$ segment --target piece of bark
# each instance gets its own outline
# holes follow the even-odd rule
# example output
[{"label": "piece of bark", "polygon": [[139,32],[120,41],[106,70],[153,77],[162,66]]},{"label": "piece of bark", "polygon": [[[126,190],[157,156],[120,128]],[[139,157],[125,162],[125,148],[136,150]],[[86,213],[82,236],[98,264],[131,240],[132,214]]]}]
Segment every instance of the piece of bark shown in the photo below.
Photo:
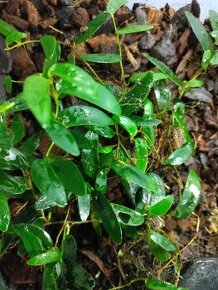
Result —
[{"label": "piece of bark", "polygon": [[79,28],[86,27],[89,21],[89,15],[86,9],[81,7],[79,8],[77,8],[72,14],[72,22],[75,26]]},{"label": "piece of bark", "polygon": [[3,9],[2,14],[2,19],[6,21],[8,23],[15,27],[19,30],[23,31],[27,31],[29,27],[29,22],[15,15],[13,15],[7,14]]},{"label": "piece of bark", "polygon": [[87,43],[93,50],[94,52],[109,53],[117,53],[117,49],[116,37],[114,36],[108,36],[104,34],[100,34],[102,35],[98,35],[88,40]]}]

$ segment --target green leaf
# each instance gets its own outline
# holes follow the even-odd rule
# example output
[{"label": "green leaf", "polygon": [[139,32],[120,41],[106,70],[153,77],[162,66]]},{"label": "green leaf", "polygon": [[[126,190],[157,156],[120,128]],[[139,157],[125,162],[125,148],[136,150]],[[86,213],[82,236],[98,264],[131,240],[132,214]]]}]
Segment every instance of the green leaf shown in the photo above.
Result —
[{"label": "green leaf", "polygon": [[153,57],[152,57],[147,53],[143,53],[144,56],[153,64],[158,68],[159,68],[162,73],[164,74],[173,82],[179,87],[183,87],[184,85],[184,84],[180,78],[176,75],[174,73],[166,64]]},{"label": "green leaf", "polygon": [[101,169],[98,173],[96,177],[96,181],[95,186],[96,191],[100,192],[101,193],[106,193],[107,189],[107,180],[108,170],[109,172],[108,168],[103,168],[105,169]]},{"label": "green leaf", "polygon": [[216,66],[214,65],[218,65],[218,52],[216,52],[213,56],[210,61],[210,64]]},{"label": "green leaf", "polygon": [[120,226],[116,216],[112,207],[108,200],[106,199],[105,195],[97,192],[95,192],[94,195],[94,206],[106,230],[113,240],[117,243],[121,243],[122,239],[122,234]]},{"label": "green leaf", "polygon": [[58,290],[56,282],[56,274],[55,265],[51,264],[49,264],[44,266],[43,277],[43,281],[42,290]]},{"label": "green leaf", "polygon": [[26,157],[30,157],[33,153],[38,147],[40,143],[40,139],[38,135],[39,134],[34,134],[30,137],[24,142],[23,143],[20,147],[19,150],[20,148],[21,153],[25,155]]},{"label": "green leaf", "polygon": [[26,37],[27,35],[27,34],[16,31],[16,32],[10,34],[6,37],[5,42],[5,43],[7,47],[11,44],[15,42],[19,42],[21,39]]},{"label": "green leaf", "polygon": [[10,149],[9,148],[11,147],[12,143],[11,138],[9,134],[6,122],[0,120],[0,148]]},{"label": "green leaf", "polygon": [[69,192],[73,193],[77,195],[85,195],[86,193],[86,185],[83,177],[79,169],[75,163],[73,161],[58,157],[54,158],[49,158],[49,162],[52,166],[53,169],[63,185],[67,192]]},{"label": "green leaf", "polygon": [[104,86],[95,81],[89,74],[82,69],[72,64],[64,63],[60,64],[56,64],[51,67],[48,74],[52,77],[59,77],[60,79],[56,86],[57,90],[58,90],[59,94],[68,94],[73,95],[79,98],[94,104],[102,108],[107,111],[117,115],[121,115],[121,110],[119,105],[116,99],[112,93]]},{"label": "green leaf", "polygon": [[17,197],[15,196],[23,193],[27,190],[27,186],[24,179],[21,177],[13,176],[13,177],[8,174],[2,170],[0,170],[0,194],[1,194],[7,197]]},{"label": "green leaf", "polygon": [[69,234],[64,239],[62,245],[62,249],[63,257],[62,257],[64,262],[67,266],[67,268],[73,268],[76,260],[77,247],[76,242],[73,236]]},{"label": "green leaf", "polygon": [[143,224],[145,220],[145,218],[138,212],[132,209],[126,207],[122,205],[116,204],[112,204],[112,207],[115,213],[120,224],[122,224],[130,226],[138,226]]},{"label": "green leaf", "polygon": [[131,118],[137,126],[138,127],[151,127],[156,126],[162,123],[161,120],[152,118],[145,117],[132,115]]},{"label": "green leaf", "polygon": [[118,34],[122,35],[127,34],[136,33],[150,30],[154,27],[150,25],[131,25],[126,27],[125,27],[118,30]]},{"label": "green leaf", "polygon": [[135,141],[135,156],[136,162],[135,160],[136,167],[140,169],[143,173],[146,169],[148,164],[148,148],[146,140],[145,140],[141,138],[136,138]]},{"label": "green leaf", "polygon": [[51,250],[46,252],[45,252],[32,257],[27,262],[28,265],[31,266],[39,266],[48,264],[56,262],[61,260],[62,256],[62,253],[58,250]]},{"label": "green leaf", "polygon": [[57,42],[54,36],[50,35],[44,35],[40,37],[40,42],[42,46],[45,56],[45,60],[43,66],[43,76],[46,77],[49,69],[53,64],[57,63],[59,56],[59,49],[61,49],[57,46],[60,46]]},{"label": "green leaf", "polygon": [[83,196],[79,196],[77,197],[78,201],[78,205],[80,218],[82,221],[86,221],[87,220],[90,213],[90,205],[91,199],[90,194],[87,194]]},{"label": "green leaf", "polygon": [[7,46],[13,43],[13,42],[17,42],[21,40],[21,39],[26,37],[27,35],[18,31],[12,26],[8,24],[8,23],[1,19],[0,20],[0,34],[1,34],[6,37],[6,44]]},{"label": "green leaf", "polygon": [[48,197],[44,195],[43,195],[39,197],[36,201],[34,205],[34,208],[37,210],[44,210],[49,209],[57,205],[56,204],[54,201],[53,201]]},{"label": "green leaf", "polygon": [[29,165],[28,161],[25,155],[23,155],[20,151],[13,147],[9,148],[11,149],[2,149],[0,152],[0,167],[6,169],[16,169],[16,168],[20,169],[25,170]]},{"label": "green leaf", "polygon": [[150,217],[161,216],[165,215],[169,210],[172,205],[174,200],[173,196],[169,195],[169,196],[164,197],[159,201],[155,204],[149,208],[148,213]]},{"label": "green leaf", "polygon": [[71,289],[80,290],[90,290],[94,289],[95,285],[95,281],[92,277],[81,265],[77,264],[75,264],[73,270],[73,276],[74,280],[73,283],[73,288]]},{"label": "green leaf", "polygon": [[70,154],[74,156],[79,156],[80,152],[77,144],[74,138],[74,137],[68,129],[66,129],[62,123],[56,119],[53,118],[51,121],[49,126],[45,128],[45,129],[49,136],[55,144],[63,150]]},{"label": "green leaf", "polygon": [[158,107],[161,110],[168,110],[170,108],[171,96],[170,90],[165,81],[160,81],[156,83],[154,88],[155,96],[157,101]]},{"label": "green leaf", "polygon": [[24,83],[23,95],[30,109],[34,115],[37,120],[41,125],[44,129],[50,126],[51,118],[51,100],[49,88],[49,80],[48,80],[43,77],[39,75],[32,75],[28,77],[27,77]]},{"label": "green leaf", "polygon": [[[5,87],[6,92],[10,94],[12,90],[12,79],[10,75],[7,75],[4,77]],[[0,111],[1,113],[1,108]]]},{"label": "green leaf", "polygon": [[158,245],[159,244],[154,243],[148,236],[148,245],[150,250],[156,259],[157,258],[160,262],[164,262],[168,260],[170,256],[168,251],[167,251]]},{"label": "green leaf", "polygon": [[118,124],[122,127],[128,132],[131,137],[134,137],[137,133],[138,132],[136,124],[129,118],[125,116],[117,116],[115,115],[112,117],[114,122]]},{"label": "green leaf", "polygon": [[93,126],[91,126],[89,125],[85,127],[90,130],[99,135],[109,139],[113,138],[115,135],[115,133],[113,129],[107,126],[103,126],[91,125]]},{"label": "green leaf", "polygon": [[217,12],[213,10],[209,10],[209,18],[213,31],[214,31],[218,30],[218,12]]},{"label": "green leaf", "polygon": [[217,47],[218,43],[218,30],[214,31],[213,30],[210,34],[214,39],[214,43]]},{"label": "green leaf", "polygon": [[135,82],[139,81],[144,78],[149,74],[152,74],[152,77],[154,81],[158,81],[167,79],[167,76],[164,74],[158,71],[141,71],[143,72],[136,73],[132,75],[129,79],[130,82]]},{"label": "green leaf", "polygon": [[16,104],[13,102],[7,102],[5,103],[0,105],[0,113],[5,113],[12,108],[14,108],[12,107]]},{"label": "green leaf", "polygon": [[188,288],[183,288],[175,286],[165,281],[160,280],[156,278],[151,278],[147,280],[146,284],[146,288],[150,289],[151,290],[188,290]]},{"label": "green leaf", "polygon": [[13,145],[17,144],[18,143],[22,140],[25,135],[25,128],[23,120],[21,116],[22,115],[16,114],[18,115],[15,115],[12,121],[11,132],[11,136]]},{"label": "green leaf", "polygon": [[81,105],[79,106],[72,106],[67,108],[61,112],[60,116],[62,117],[64,125],[68,127],[74,126],[93,125],[99,126],[100,123],[102,127],[103,126],[109,126],[114,124],[114,123],[111,118],[110,118],[103,112],[93,107]]},{"label": "green leaf", "polygon": [[127,4],[127,0],[109,0],[107,4],[107,12],[111,13],[112,14],[113,14],[121,7],[126,4]]},{"label": "green leaf", "polygon": [[211,38],[207,32],[205,28],[202,24],[199,19],[192,15],[190,12],[186,11],[185,10],[185,14],[194,33],[201,45],[204,51],[208,51],[209,49],[212,53],[214,51],[213,46],[213,44]]},{"label": "green leaf", "polygon": [[165,250],[171,252],[171,251],[173,252],[177,251],[177,246],[170,240],[161,234],[152,230],[149,234],[151,240],[156,244]]},{"label": "green leaf", "polygon": [[2,196],[0,192],[0,231],[5,232],[7,231],[9,226],[10,220],[10,210],[8,205],[8,201],[6,197]]},{"label": "green leaf", "polygon": [[208,50],[204,52],[203,55],[201,63],[202,68],[205,70],[207,69],[210,63],[210,61],[212,57],[212,52],[209,50]]},{"label": "green leaf", "polygon": [[31,173],[33,181],[39,190],[46,196],[53,201],[58,205],[62,207],[66,206],[67,202],[67,199],[65,191],[63,186],[60,180],[54,170],[51,164],[45,159],[38,159],[33,162],[31,166]]},{"label": "green leaf", "polygon": [[201,196],[201,186],[199,178],[197,174],[194,170],[190,170],[186,183],[184,190],[175,211],[175,216],[179,218],[184,218],[188,216],[194,211],[198,204]]},{"label": "green leaf", "polygon": [[165,162],[168,165],[172,165],[174,166],[183,164],[186,161],[190,158],[194,151],[194,147],[192,143],[188,143],[188,144],[183,145],[170,154],[170,155]]},{"label": "green leaf", "polygon": [[190,88],[195,88],[203,86],[203,84],[204,84],[202,80],[194,79],[192,79],[188,81],[185,83],[185,85],[187,88],[192,87]]},{"label": "green leaf", "polygon": [[88,39],[95,33],[96,33],[101,26],[106,22],[108,21],[111,16],[110,15],[110,14],[106,12],[101,12],[103,13],[98,14],[95,18],[88,23],[87,30],[78,37],[75,39],[75,43],[78,44],[84,42]]},{"label": "green leaf", "polygon": [[120,56],[116,54],[106,53],[95,53],[91,54],[87,54],[80,56],[80,59],[84,61],[98,63],[117,63],[121,61],[121,60]]}]

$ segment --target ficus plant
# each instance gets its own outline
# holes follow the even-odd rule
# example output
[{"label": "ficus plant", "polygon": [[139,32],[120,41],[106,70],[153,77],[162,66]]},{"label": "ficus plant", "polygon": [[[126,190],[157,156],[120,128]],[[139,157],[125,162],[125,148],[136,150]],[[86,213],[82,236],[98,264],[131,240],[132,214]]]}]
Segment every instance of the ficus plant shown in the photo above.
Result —
[{"label": "ficus plant", "polygon": [[[88,54],[80,57],[80,61],[100,63],[119,63],[121,73],[121,87],[99,78],[93,70],[89,73],[77,65],[74,57],[68,62],[61,62],[61,46],[53,35],[43,35],[35,42],[42,47],[45,57],[42,71],[29,76],[24,80],[21,92],[16,96],[2,100],[0,104],[0,226],[1,233],[0,254],[2,257],[12,245],[17,245],[17,253],[31,266],[41,266],[43,270],[43,289],[92,289],[96,286],[94,281],[83,267],[76,262],[76,243],[73,235],[72,226],[91,222],[97,234],[101,234],[103,228],[115,243],[121,244],[124,236],[135,239],[142,233],[151,252],[158,261],[165,262],[173,255],[179,255],[179,246],[166,234],[156,226],[153,220],[168,215],[180,219],[190,216],[199,203],[201,187],[199,178],[195,170],[190,170],[179,200],[176,204],[173,195],[167,195],[163,178],[150,169],[150,160],[155,156],[161,166],[177,166],[183,164],[194,152],[194,142],[184,121],[185,106],[180,97],[189,88],[203,85],[200,80],[183,81],[170,70],[165,64],[146,53],[142,55],[158,69],[135,74],[126,82],[123,65],[122,43],[119,35],[149,30],[153,27],[146,25],[134,25],[117,29],[114,13],[126,2],[122,0],[110,0],[107,5],[107,11],[100,14],[88,24],[88,29],[76,39],[74,43],[82,43],[90,37],[111,17],[118,43],[118,54]],[[169,156],[160,156],[156,147],[157,131],[160,125],[164,126],[164,118],[167,114],[171,121],[171,131],[179,130],[182,137],[176,148],[169,146]],[[21,40],[27,36],[0,19],[0,33],[6,38],[6,50],[31,42]],[[120,178],[120,188],[127,198],[125,204],[120,201],[112,202],[108,197],[107,186],[109,179]],[[183,289],[149,276],[145,282],[147,289]],[[177,99],[172,99],[167,83],[168,79],[178,86],[179,95]],[[30,135],[25,125],[24,114],[30,116],[35,129],[34,133]],[[9,77],[5,77],[5,84],[8,92],[12,90],[13,80]],[[40,143],[46,137],[48,145],[43,153],[38,150]],[[56,237],[49,234],[51,225],[56,225],[59,230]],[[13,215],[11,210],[14,201],[19,201],[20,206]],[[71,96],[79,100],[78,105],[69,105]],[[54,209],[59,207],[63,209],[61,219]],[[154,91],[155,101],[149,97],[151,89]],[[78,208],[78,214],[74,216],[72,209]]]}]

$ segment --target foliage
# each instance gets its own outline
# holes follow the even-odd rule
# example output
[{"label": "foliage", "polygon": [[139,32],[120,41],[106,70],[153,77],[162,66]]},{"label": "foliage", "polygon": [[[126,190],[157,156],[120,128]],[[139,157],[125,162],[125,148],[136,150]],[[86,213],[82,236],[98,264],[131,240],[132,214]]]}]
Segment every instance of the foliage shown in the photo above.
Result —
[{"label": "foliage", "polygon": [[[13,98],[1,101],[0,106],[1,121],[0,127],[0,227],[2,238],[1,257],[8,248],[3,241],[10,237],[10,241],[19,240],[20,255],[28,257],[27,265],[43,267],[43,289],[93,289],[95,283],[86,270],[76,262],[76,241],[69,231],[76,223],[91,222],[98,234],[101,232],[101,224],[114,242],[121,243],[127,228],[131,230],[142,231],[151,252],[160,261],[165,261],[179,251],[179,247],[167,235],[156,228],[153,218],[165,216],[171,209],[171,214],[178,218],[183,218],[192,214],[198,204],[200,196],[200,183],[196,172],[190,170],[184,190],[177,206],[172,195],[166,195],[164,180],[153,171],[149,171],[151,158],[156,158],[162,166],[174,166],[183,164],[194,153],[194,143],[184,121],[185,109],[182,101],[172,100],[165,79],[172,80],[183,92],[191,87],[203,85],[198,79],[186,83],[178,77],[163,63],[147,54],[143,55],[162,72],[150,71],[132,75],[128,88],[123,77],[122,51],[120,35],[153,29],[151,26],[129,26],[118,30],[113,20],[120,54],[89,54],[81,57],[81,61],[101,63],[120,63],[122,85],[118,90],[116,86],[95,78],[75,64],[60,62],[60,44],[52,35],[45,35],[40,38],[39,43],[44,51],[45,59],[42,72],[28,76],[24,82],[22,92]],[[176,148],[169,148],[169,156],[160,156],[156,150],[157,126],[165,122],[159,118],[166,113],[172,120],[171,128],[182,131],[184,142]],[[90,37],[110,18],[114,19],[114,14],[126,1],[109,0],[106,11],[100,14],[88,24],[88,29],[74,41],[80,44]],[[129,201],[125,205],[120,201],[115,203],[108,199],[107,188],[109,178],[119,177]],[[8,49],[15,41],[16,45],[24,45],[20,40],[26,36],[1,20],[0,25],[0,33],[5,36]],[[146,283],[147,289],[181,289],[153,278]],[[27,131],[23,111],[32,116],[32,124],[38,123],[39,127],[31,137]],[[10,212],[12,202],[17,199],[29,205],[14,216]],[[205,43],[207,37],[208,42],[202,46],[206,51],[210,50],[213,55],[210,59],[211,64],[215,54],[209,36],[204,32],[199,40]],[[50,141],[45,152],[40,154],[38,150],[43,135]],[[57,224],[61,224],[57,238],[49,234],[49,226]],[[71,212],[76,203],[81,221],[73,220]],[[82,100],[80,105],[69,106],[69,95]],[[149,99],[149,91],[154,88],[157,105]],[[60,220],[56,210],[59,206],[64,214],[64,219]],[[191,15],[186,14],[194,29],[196,22]],[[10,87],[10,79],[6,80],[7,87]],[[212,11],[211,19],[215,17]]]}]

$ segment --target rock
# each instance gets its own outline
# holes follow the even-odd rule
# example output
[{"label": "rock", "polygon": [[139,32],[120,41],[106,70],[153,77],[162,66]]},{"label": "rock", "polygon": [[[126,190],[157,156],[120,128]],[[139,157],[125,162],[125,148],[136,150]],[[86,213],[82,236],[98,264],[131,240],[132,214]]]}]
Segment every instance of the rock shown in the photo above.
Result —
[{"label": "rock", "polygon": [[183,274],[179,284],[179,286],[184,287],[188,287],[188,289],[193,290],[214,290],[218,289],[218,257],[214,257],[208,258],[210,257],[206,258],[201,258],[196,260],[192,263],[190,267],[188,267],[184,274]]},{"label": "rock", "polygon": [[153,48],[156,43],[156,37],[153,35],[149,33],[146,34],[146,35],[142,37],[139,43],[139,46],[141,50],[147,50]]},{"label": "rock", "polygon": [[67,6],[57,11],[57,17],[59,24],[61,28],[70,28],[72,25],[71,21],[74,10],[74,8],[70,6]]},{"label": "rock", "polygon": [[185,97],[189,98],[190,99],[203,102],[208,103],[212,102],[213,96],[208,90],[207,91],[205,87],[198,87],[200,88],[195,88],[191,89],[191,91],[185,93]]},{"label": "rock", "polygon": [[60,5],[63,6],[68,6],[72,5],[72,2],[74,1],[70,0],[59,0]]}]

